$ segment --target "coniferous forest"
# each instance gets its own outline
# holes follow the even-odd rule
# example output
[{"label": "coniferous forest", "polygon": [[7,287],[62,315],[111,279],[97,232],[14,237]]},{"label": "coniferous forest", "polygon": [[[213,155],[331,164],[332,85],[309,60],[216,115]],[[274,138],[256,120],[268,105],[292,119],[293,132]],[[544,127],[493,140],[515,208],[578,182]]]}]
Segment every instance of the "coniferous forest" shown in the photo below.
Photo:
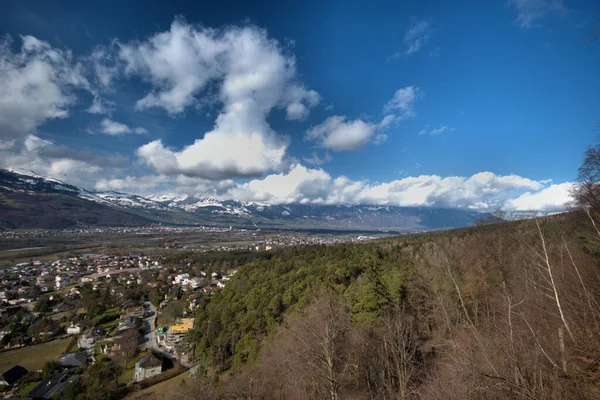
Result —
[{"label": "coniferous forest", "polygon": [[225,289],[203,299],[196,316],[196,326],[187,339],[192,352],[202,361],[194,378],[179,389],[185,398],[339,399],[346,398],[384,399],[409,398],[446,399],[486,399],[597,398],[600,369],[598,339],[600,332],[600,234],[594,227],[595,215],[579,210],[543,218],[478,226],[466,229],[393,238],[368,243],[281,249],[242,266]]}]

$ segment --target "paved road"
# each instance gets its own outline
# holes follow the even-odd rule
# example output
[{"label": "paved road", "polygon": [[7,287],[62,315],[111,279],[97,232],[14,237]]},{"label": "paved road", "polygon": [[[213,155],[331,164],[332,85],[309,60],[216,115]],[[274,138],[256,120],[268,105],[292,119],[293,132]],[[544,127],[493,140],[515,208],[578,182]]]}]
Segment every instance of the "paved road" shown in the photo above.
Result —
[{"label": "paved road", "polygon": [[[147,301],[146,304],[147,305],[151,315],[146,318],[146,325],[148,330],[149,327],[149,332],[147,331],[144,336],[146,349],[147,348],[153,349],[154,351],[162,353],[174,362],[179,362],[176,356],[169,352],[158,346],[155,330],[156,326],[157,311],[151,302]],[[189,369],[193,364],[181,361],[181,365]]]}]

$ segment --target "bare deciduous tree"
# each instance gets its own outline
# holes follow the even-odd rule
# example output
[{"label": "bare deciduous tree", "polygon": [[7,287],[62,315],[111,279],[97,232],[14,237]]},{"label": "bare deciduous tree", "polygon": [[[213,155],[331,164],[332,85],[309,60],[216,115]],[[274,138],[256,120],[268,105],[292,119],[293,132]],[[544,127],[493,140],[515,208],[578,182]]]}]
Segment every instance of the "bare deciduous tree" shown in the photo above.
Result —
[{"label": "bare deciduous tree", "polygon": [[117,343],[120,347],[120,352],[124,358],[125,368],[129,367],[128,366],[128,362],[136,355],[141,339],[141,335],[137,330],[133,329],[129,329],[121,334],[118,338]]}]

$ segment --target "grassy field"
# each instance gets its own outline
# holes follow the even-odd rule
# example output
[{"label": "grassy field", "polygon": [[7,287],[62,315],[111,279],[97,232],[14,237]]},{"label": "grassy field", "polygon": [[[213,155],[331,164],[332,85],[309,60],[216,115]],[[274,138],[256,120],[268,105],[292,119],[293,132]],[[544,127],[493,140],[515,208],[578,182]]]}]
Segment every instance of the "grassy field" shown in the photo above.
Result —
[{"label": "grassy field", "polygon": [[158,399],[160,399],[172,397],[173,392],[181,385],[183,381],[189,381],[190,377],[189,372],[185,372],[174,377],[168,380],[164,381],[152,386],[135,393],[132,393],[124,398],[127,400],[135,400],[144,399],[148,396],[152,394]]},{"label": "grassy field", "polygon": [[69,341],[68,339],[66,339],[23,348],[0,353],[0,373],[5,371],[17,364],[22,366],[29,370],[38,370],[42,368],[46,362],[53,360],[58,360],[65,350]]}]

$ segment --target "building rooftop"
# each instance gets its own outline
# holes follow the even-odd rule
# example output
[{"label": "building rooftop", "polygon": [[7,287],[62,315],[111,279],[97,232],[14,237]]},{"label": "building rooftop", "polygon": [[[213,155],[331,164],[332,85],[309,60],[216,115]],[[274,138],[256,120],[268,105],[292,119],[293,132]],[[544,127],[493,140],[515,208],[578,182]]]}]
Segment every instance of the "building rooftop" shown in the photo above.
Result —
[{"label": "building rooftop", "polygon": [[136,365],[136,369],[139,368],[149,368],[158,366],[162,366],[162,361],[158,359],[158,358],[151,354],[150,354],[140,358],[140,359]]}]

